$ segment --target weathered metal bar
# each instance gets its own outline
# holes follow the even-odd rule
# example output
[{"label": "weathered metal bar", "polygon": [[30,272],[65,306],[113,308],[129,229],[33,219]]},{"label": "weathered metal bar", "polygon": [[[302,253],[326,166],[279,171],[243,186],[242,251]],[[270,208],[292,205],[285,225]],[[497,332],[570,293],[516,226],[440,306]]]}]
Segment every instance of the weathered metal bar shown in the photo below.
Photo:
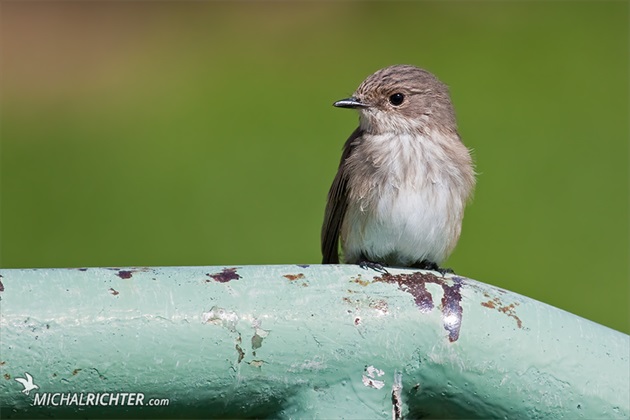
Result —
[{"label": "weathered metal bar", "polygon": [[528,298],[469,279],[414,270],[392,269],[388,275],[352,266],[276,266],[52,269],[0,269],[0,402],[2,418],[60,417],[67,418],[121,417],[266,417],[353,418],[424,417],[511,418],[627,418],[630,414],[628,396],[630,392],[629,336]]}]

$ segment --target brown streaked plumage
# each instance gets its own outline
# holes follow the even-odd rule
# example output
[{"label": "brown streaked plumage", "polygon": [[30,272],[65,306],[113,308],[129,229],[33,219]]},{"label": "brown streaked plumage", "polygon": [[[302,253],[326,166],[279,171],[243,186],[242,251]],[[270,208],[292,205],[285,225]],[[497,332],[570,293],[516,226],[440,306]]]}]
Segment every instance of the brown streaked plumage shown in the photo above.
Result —
[{"label": "brown streaked plumage", "polygon": [[322,230],[322,245],[323,263],[339,263],[338,244],[340,238],[346,263],[372,262],[377,264],[437,268],[454,249],[460,234],[464,208],[473,191],[475,182],[472,160],[469,151],[460,140],[447,87],[426,70],[407,65],[396,65],[378,71],[366,79],[358,88],[353,97],[336,102],[335,106],[359,109],[360,124],[345,143],[339,168],[330,190]]}]

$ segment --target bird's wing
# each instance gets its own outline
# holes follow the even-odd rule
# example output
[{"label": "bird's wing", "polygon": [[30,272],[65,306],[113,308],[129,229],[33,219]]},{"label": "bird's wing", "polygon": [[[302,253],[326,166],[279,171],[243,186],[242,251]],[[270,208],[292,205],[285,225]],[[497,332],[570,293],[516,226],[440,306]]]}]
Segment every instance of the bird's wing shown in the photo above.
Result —
[{"label": "bird's wing", "polygon": [[28,383],[28,381],[26,379],[22,378],[15,378],[15,380],[22,384],[22,385],[26,387],[26,386]]},{"label": "bird's wing", "polygon": [[31,383],[33,382],[33,379],[31,375],[27,372],[25,374],[26,378],[30,384]]},{"label": "bird's wing", "polygon": [[339,168],[328,194],[328,198],[321,235],[321,248],[323,257],[322,264],[335,264],[339,263],[338,245],[341,227],[347,206],[347,171],[345,166],[345,162],[352,152],[354,148],[358,143],[362,134],[362,130],[358,127],[345,142]]}]

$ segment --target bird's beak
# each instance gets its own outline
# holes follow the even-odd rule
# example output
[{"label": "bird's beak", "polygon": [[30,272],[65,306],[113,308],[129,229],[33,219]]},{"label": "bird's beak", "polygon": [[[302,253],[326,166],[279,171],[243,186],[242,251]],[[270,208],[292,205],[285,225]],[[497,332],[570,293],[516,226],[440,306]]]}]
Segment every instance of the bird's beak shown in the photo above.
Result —
[{"label": "bird's beak", "polygon": [[360,101],[356,98],[355,97],[352,97],[344,99],[334,102],[333,106],[337,107],[346,108],[363,108],[368,107],[368,105]]}]

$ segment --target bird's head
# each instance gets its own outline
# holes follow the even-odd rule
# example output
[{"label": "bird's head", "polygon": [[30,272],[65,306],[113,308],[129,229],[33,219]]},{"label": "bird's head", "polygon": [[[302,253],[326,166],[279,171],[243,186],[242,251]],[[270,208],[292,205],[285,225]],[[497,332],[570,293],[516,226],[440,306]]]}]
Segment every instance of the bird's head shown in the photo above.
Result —
[{"label": "bird's head", "polygon": [[425,133],[433,129],[444,131],[456,131],[455,117],[447,87],[428,71],[409,65],[394,65],[377,71],[362,82],[355,92],[352,97],[335,102],[334,106],[338,107],[358,109],[360,116],[360,125],[363,130],[372,134],[380,134],[391,132],[398,134],[419,132]]}]

